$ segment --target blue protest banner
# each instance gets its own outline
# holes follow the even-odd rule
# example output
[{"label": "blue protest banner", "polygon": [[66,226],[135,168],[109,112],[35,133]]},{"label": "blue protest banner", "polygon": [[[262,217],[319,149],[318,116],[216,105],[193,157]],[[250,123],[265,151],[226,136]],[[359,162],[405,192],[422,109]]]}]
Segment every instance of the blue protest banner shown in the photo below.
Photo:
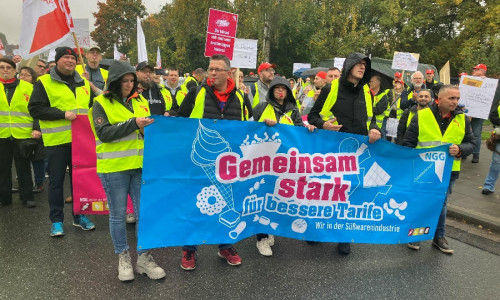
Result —
[{"label": "blue protest banner", "polygon": [[278,124],[268,128],[264,123],[218,120],[157,117],[152,125],[146,127],[143,177],[138,234],[138,249],[146,249],[173,246],[205,244],[233,243],[258,233],[264,233],[311,241],[395,244],[432,239],[448,186],[453,159],[448,153],[448,145],[427,149],[409,149],[382,140],[370,145],[366,136],[319,130],[309,134],[306,128]]}]

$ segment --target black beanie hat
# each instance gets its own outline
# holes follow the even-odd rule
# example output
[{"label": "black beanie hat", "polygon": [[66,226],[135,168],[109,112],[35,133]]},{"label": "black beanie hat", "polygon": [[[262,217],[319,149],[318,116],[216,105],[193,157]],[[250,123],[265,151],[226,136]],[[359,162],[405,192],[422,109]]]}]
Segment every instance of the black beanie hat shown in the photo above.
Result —
[{"label": "black beanie hat", "polygon": [[68,47],[59,47],[57,48],[56,49],[55,61],[57,64],[57,62],[62,56],[67,55],[73,55],[77,60],[77,55],[75,51],[72,48]]}]

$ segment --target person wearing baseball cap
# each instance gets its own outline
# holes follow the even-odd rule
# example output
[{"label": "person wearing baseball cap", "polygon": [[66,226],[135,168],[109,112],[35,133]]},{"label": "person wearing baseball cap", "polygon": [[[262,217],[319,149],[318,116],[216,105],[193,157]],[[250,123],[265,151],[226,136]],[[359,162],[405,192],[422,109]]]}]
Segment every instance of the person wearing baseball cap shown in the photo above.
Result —
[{"label": "person wearing baseball cap", "polygon": [[471,75],[474,76],[485,77],[487,70],[487,66],[484,64],[477,64],[477,65],[473,67]]},{"label": "person wearing baseball cap", "polygon": [[426,78],[425,85],[427,89],[432,89],[434,85],[435,85],[439,82],[438,81],[434,80],[434,70],[432,69],[427,69],[425,75]]},{"label": "person wearing baseball cap", "polygon": [[86,78],[89,82],[92,90],[95,95],[99,95],[103,93],[108,76],[108,71],[104,69],[99,67],[102,57],[101,48],[97,44],[91,45],[85,55],[87,62],[83,70],[81,63],[77,65],[76,70],[80,75]]},{"label": "person wearing baseball cap", "polygon": [[313,89],[309,90],[303,99],[302,106],[297,105],[301,111],[302,115],[306,115],[309,113],[320,93],[322,88],[327,84],[327,73],[324,71],[319,71],[315,76],[313,81],[314,87]]},{"label": "person wearing baseball cap", "polygon": [[252,107],[254,107],[261,102],[266,102],[265,98],[268,92],[270,83],[274,78],[276,65],[266,62],[263,63],[258,66],[258,72],[259,80],[254,83],[250,88],[249,98],[252,104]]},{"label": "person wearing baseball cap", "polygon": [[[481,146],[481,138],[484,119],[472,117],[471,122],[472,131],[475,137],[475,144],[471,162],[474,163],[479,163],[479,157]],[[471,75],[483,78],[487,77],[486,76],[487,66],[484,64],[478,64],[472,68]],[[464,156],[463,159],[467,159],[467,156]]]},{"label": "person wearing baseball cap", "polygon": [[[63,197],[66,168],[69,168],[70,180],[72,176],[72,140],[71,123],[79,115],[87,115],[91,103],[92,95],[89,82],[75,71],[77,56],[74,50],[68,47],[58,47],[56,51],[55,59],[56,65],[49,73],[40,77],[33,87],[33,92],[28,105],[28,109],[32,117],[39,120],[40,126],[47,155],[49,162],[48,167],[50,178],[48,195],[50,209],[49,216],[51,223],[50,235],[54,237],[64,235],[63,223],[64,219],[64,201]],[[73,211],[73,225],[84,230],[93,230],[96,226],[84,215],[74,215]]]}]

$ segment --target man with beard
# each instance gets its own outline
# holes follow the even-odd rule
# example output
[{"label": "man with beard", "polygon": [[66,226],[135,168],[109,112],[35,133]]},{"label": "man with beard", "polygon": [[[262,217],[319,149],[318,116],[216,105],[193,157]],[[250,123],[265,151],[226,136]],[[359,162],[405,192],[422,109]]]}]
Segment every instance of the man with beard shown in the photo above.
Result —
[{"label": "man with beard", "polygon": [[[427,89],[424,83],[424,77],[421,71],[417,71],[411,75],[411,81],[412,83],[409,88],[403,91],[401,95],[401,101],[400,108],[404,110],[405,109],[410,107],[416,104],[416,101],[418,97],[418,93],[423,89]],[[432,93],[431,91],[431,96],[433,96]]]},{"label": "man with beard", "polygon": [[396,143],[400,145],[402,144],[402,141],[407,129],[411,122],[412,118],[416,115],[418,111],[423,109],[427,107],[432,100],[431,94],[429,90],[424,89],[419,92],[417,100],[417,105],[405,110],[402,115],[399,122],[397,130],[397,134]]},{"label": "man with beard", "polygon": [[153,82],[152,76],[154,73],[154,68],[145,61],[140,63],[136,67],[136,74],[138,81],[138,91],[144,98],[148,100],[151,113],[151,115],[162,115],[169,116],[168,112],[166,111],[166,107],[165,100],[160,90],[160,88],[157,84]]},{"label": "man with beard", "polygon": [[276,65],[268,63],[269,62],[265,62],[258,66],[258,72],[259,80],[250,86],[249,98],[252,104],[252,107],[254,107],[261,102],[266,102],[266,96],[268,92],[270,83],[274,78],[275,71]]}]

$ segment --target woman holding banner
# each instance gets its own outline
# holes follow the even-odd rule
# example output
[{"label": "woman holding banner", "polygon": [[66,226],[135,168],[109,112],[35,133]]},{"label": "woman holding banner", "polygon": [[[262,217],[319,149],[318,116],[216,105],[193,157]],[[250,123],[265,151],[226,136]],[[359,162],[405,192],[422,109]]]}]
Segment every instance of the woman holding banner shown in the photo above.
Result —
[{"label": "woman holding banner", "polygon": [[[149,118],[150,114],[148,101],[137,93],[138,83],[134,68],[126,62],[120,61],[114,61],[110,67],[106,91],[94,99],[94,104],[88,115],[96,137],[97,171],[106,194],[109,208],[109,222],[111,238],[114,246],[115,253],[119,255],[118,278],[122,281],[134,280],[134,276],[126,233],[126,216],[127,199],[128,195],[132,200],[134,210],[138,215],[140,200],[140,189],[141,185],[144,141],[144,128],[155,121]],[[136,271],[141,274],[145,274],[152,279],[160,279],[166,275],[163,269],[156,264],[150,254],[144,251],[139,251],[136,267]]]}]

